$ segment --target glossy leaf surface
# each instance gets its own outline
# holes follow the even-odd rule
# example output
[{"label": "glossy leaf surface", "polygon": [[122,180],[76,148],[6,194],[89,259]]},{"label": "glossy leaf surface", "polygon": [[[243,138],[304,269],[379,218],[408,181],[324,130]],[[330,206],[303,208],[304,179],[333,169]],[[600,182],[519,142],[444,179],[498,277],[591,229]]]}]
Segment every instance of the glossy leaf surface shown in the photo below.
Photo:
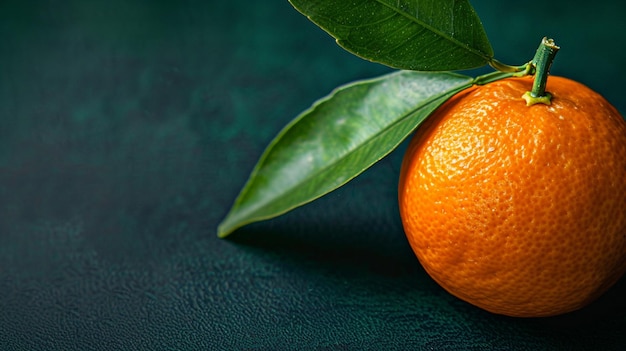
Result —
[{"label": "glossy leaf surface", "polygon": [[237,228],[249,223],[277,216],[305,203],[309,202],[341,186],[359,174],[393,150],[435,109],[454,94],[472,85],[472,78],[452,73],[440,73],[400,71],[374,79],[356,82],[339,88],[328,96],[320,100],[285,127],[266,149],[225,220],[219,226],[218,235],[224,237]]},{"label": "glossy leaf surface", "polygon": [[348,1],[326,0],[289,0],[295,8],[335,38],[338,44],[347,50],[363,58],[396,68],[412,70],[437,71],[466,69],[482,66],[488,63],[493,56],[493,51],[481,22],[468,0],[360,0]]}]

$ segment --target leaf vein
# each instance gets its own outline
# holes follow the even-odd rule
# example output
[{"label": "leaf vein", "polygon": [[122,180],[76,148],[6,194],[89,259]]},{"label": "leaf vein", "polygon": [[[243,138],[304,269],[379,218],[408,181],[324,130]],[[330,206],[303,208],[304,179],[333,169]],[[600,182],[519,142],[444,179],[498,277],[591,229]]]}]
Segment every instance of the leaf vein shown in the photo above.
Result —
[{"label": "leaf vein", "polygon": [[[441,37],[451,42],[455,45],[464,49],[470,52],[475,55],[480,57],[486,60],[491,60],[491,57],[461,42],[452,36],[448,35],[444,32],[424,22],[419,19],[419,12],[416,12],[416,16],[412,16],[405,11],[400,8],[400,6],[394,7],[389,4],[385,1],[381,0],[372,0],[394,11],[413,22],[423,27]],[[419,10],[419,6],[417,6],[417,10]],[[399,6],[399,0],[398,3]]]}]

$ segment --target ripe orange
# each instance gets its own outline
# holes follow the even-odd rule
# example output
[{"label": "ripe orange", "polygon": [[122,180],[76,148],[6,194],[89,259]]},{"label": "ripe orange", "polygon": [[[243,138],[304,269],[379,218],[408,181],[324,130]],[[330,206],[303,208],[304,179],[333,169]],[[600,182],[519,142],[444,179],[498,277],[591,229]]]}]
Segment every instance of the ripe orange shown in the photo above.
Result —
[{"label": "ripe orange", "polygon": [[556,315],[580,308],[598,297],[619,279],[626,269],[626,123],[616,109],[597,93],[577,82],[552,75],[548,80],[547,89],[553,96],[551,105],[539,104],[528,106],[521,96],[532,87],[532,77],[506,79],[463,91],[440,107],[416,132],[403,161],[399,187],[399,204],[406,235],[420,262],[431,277],[450,293],[470,303],[494,313],[527,317]]}]

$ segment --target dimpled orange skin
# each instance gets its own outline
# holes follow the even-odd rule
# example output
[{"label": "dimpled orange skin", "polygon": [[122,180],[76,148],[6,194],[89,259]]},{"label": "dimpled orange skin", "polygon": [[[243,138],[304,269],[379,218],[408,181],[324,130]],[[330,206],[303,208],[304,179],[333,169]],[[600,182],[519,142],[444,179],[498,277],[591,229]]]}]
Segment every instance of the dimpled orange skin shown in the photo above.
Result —
[{"label": "dimpled orange skin", "polygon": [[429,275],[451,294],[493,313],[522,317],[552,316],[579,309],[594,300],[618,280],[626,269],[626,124],[617,110],[598,94],[581,84],[563,77],[549,76],[546,90],[553,95],[552,104],[527,106],[521,96],[532,88],[532,78],[510,78],[463,91],[440,107],[416,132],[404,157],[399,184],[399,205],[404,228],[412,249]]}]

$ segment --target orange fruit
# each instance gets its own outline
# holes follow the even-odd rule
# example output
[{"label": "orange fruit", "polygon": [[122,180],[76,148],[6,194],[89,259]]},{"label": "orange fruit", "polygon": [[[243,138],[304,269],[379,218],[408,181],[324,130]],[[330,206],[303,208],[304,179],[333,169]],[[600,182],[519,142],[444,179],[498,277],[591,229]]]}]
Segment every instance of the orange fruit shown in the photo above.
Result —
[{"label": "orange fruit", "polygon": [[528,106],[521,96],[532,88],[532,77],[505,79],[461,92],[441,106],[416,132],[404,156],[399,185],[399,205],[404,228],[411,246],[427,273],[447,291],[465,301],[497,314],[525,317],[551,316],[575,310],[591,302],[617,281],[626,269],[626,123],[616,109],[601,96],[584,85],[562,77],[550,76],[546,89],[553,95],[551,105],[539,104]]}]

